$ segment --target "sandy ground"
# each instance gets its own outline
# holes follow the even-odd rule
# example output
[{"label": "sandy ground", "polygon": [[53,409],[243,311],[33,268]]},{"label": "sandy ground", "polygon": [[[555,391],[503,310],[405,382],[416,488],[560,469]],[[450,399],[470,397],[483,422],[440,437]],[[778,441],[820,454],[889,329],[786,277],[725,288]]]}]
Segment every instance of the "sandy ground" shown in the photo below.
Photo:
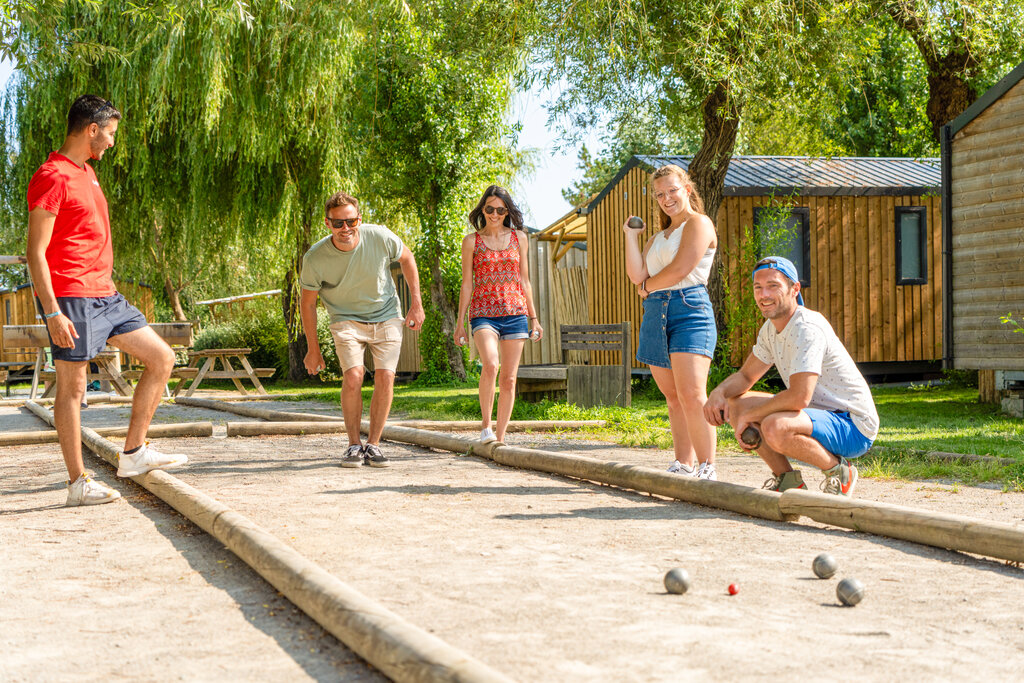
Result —
[{"label": "sandy ground", "polygon": [[[986,559],[804,522],[776,523],[411,446],[386,444],[394,463],[390,469],[341,469],[333,459],[344,445],[338,436],[160,440],[160,446],[188,452],[194,462],[176,475],[246,515],[352,586],[416,624],[520,681],[740,680],[790,678],[885,680],[920,678],[1016,679],[1024,662],[1024,570]],[[126,501],[96,508],[64,509],[63,469],[55,446],[23,446],[0,454],[0,545],[0,680],[121,679],[375,680],[374,672],[294,608],[220,545],[131,482],[117,482]],[[1024,494],[934,482],[895,482],[861,479],[858,497],[1024,525]],[[662,468],[670,455],[553,435],[510,435],[509,442]],[[752,457],[722,453],[719,464],[720,479],[759,487],[768,472]],[[157,422],[247,419],[197,408],[161,406]],[[865,582],[868,597],[856,609],[837,606],[835,583],[847,575]],[[82,416],[89,426],[124,424],[128,407],[92,406]],[[661,577],[675,565],[688,569],[694,585],[685,596],[666,595]],[[841,563],[836,579],[816,580],[810,570],[812,557],[827,550]],[[38,429],[38,419],[15,408],[0,408],[0,429]],[[116,482],[112,469],[95,458],[87,463],[107,483]],[[281,409],[331,412],[322,405],[283,403]],[[726,594],[730,582],[740,585],[738,596]],[[804,472],[813,488],[821,474]]]}]

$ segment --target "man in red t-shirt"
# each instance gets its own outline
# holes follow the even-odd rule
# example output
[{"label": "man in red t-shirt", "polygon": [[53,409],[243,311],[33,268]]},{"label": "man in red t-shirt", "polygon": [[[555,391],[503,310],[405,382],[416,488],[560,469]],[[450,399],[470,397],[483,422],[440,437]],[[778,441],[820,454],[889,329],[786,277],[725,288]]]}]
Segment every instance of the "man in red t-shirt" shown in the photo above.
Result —
[{"label": "man in red t-shirt", "polygon": [[186,464],[187,456],[163,454],[145,444],[144,438],[174,364],[174,352],[147,324],[144,316],[117,292],[112,279],[112,246],[107,203],[88,160],[99,160],[112,145],[122,115],[111,103],[95,95],[80,96],[69,109],[66,141],[33,175],[27,193],[29,216],[27,257],[38,305],[47,326],[58,381],[53,413],[69,478],[68,506],[107,503],[121,497],[118,492],[84,473],[80,433],[80,407],[85,394],[88,364],[108,343],[141,360],[146,368],[135,389],[130,422],[118,468],[119,477],[136,476],[157,468],[166,469]]}]

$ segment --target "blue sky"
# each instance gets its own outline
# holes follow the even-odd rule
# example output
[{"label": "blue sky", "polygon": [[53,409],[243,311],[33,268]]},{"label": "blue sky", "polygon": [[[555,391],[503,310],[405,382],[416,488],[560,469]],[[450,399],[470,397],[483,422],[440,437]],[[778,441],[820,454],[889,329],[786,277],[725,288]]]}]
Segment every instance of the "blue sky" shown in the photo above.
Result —
[{"label": "blue sky", "polygon": [[[536,170],[530,177],[518,178],[511,189],[517,202],[526,214],[527,221],[531,227],[544,228],[569,210],[571,206],[561,198],[561,190],[569,185],[578,174],[576,167],[578,145],[565,149],[558,149],[559,140],[556,129],[548,127],[545,105],[552,97],[551,93],[537,88],[516,97],[509,116],[522,123],[519,139],[520,148],[534,151]],[[5,85],[12,72],[12,64],[0,61],[0,84]],[[584,139],[592,152],[601,148],[595,136],[591,135]]]}]

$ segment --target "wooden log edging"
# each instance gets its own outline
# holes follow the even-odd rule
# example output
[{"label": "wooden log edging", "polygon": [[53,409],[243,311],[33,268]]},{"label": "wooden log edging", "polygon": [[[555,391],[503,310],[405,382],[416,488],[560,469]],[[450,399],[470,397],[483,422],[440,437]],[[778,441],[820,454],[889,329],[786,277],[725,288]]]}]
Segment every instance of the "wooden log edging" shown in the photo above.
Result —
[{"label": "wooden log edging", "polygon": [[[213,435],[213,424],[209,422],[192,422],[172,424],[154,424],[149,427],[146,436],[153,438],[189,437],[209,437]],[[53,443],[58,443],[57,431],[47,430],[43,431],[11,432],[0,434],[0,446],[8,446]],[[93,430],[98,434],[105,437],[125,437],[128,431],[128,427],[106,427]]]},{"label": "wooden log edging", "polygon": [[806,516],[818,522],[941,548],[963,551],[1016,562],[1024,562],[1024,528],[1017,525],[995,522],[883,503],[794,489],[782,493],[779,502],[780,509],[789,514]]},{"label": "wooden log edging", "polygon": [[[500,464],[552,473],[617,486],[776,521],[795,521],[804,515],[818,522],[946,549],[968,552],[1016,562],[1024,562],[1024,529],[1019,526],[915,509],[883,503],[849,499],[839,496],[792,490],[780,494],[724,482],[699,481],[640,466],[604,461],[586,457],[492,444],[482,444],[475,439],[386,424],[383,436],[388,440],[419,445],[459,453],[472,453]],[[368,432],[369,421],[362,421],[361,431]],[[890,522],[901,515],[903,522]]]},{"label": "wooden log edging", "polygon": [[906,452],[925,459],[949,462],[958,462],[969,463],[973,462],[986,463],[992,463],[1003,466],[1016,465],[1018,461],[1014,459],[995,456],[987,456],[936,451],[927,451],[915,449],[899,449],[891,447],[877,446],[870,449],[868,454],[885,455],[891,453]]},{"label": "wooden log edging", "polygon": [[[386,608],[363,595],[308,559],[244,516],[166,472],[156,470],[132,479],[174,508],[223,544],[292,602],[347,646],[389,677],[398,681],[510,682],[511,679],[408,622]],[[91,429],[82,427],[82,443],[113,466],[117,466],[118,448]],[[30,401],[25,406],[53,426],[52,413]]]},{"label": "wooden log edging", "polygon": [[[504,465],[552,473],[644,492],[775,521],[793,520],[779,510],[777,493],[725,482],[697,480],[637,465],[605,461],[589,457],[502,445],[482,444],[479,440],[451,436],[404,427],[385,425],[383,435],[387,440],[410,443],[459,452],[470,452]],[[363,432],[369,427],[368,422],[363,421]]]},{"label": "wooden log edging", "polygon": [[251,406],[232,405],[218,400],[192,397],[180,397],[175,399],[176,404],[217,410],[247,417],[252,417],[268,421],[285,422],[299,421],[310,422],[343,422],[343,418],[339,416],[331,416],[308,413],[294,412],[273,410]]},{"label": "wooden log edging", "polygon": [[[299,435],[345,433],[344,422],[312,422],[304,421],[270,422],[227,422],[227,437],[272,435]],[[541,431],[564,429],[580,429],[605,426],[605,420],[591,421],[527,421],[509,422],[508,432]],[[467,431],[480,430],[480,421],[449,421],[399,420],[386,423],[391,426],[397,426],[428,430]]]}]

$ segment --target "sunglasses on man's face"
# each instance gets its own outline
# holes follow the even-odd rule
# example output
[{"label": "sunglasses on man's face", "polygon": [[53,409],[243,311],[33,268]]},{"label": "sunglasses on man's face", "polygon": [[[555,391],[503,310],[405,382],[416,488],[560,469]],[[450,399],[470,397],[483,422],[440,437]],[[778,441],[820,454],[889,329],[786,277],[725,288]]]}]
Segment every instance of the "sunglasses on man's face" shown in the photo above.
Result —
[{"label": "sunglasses on man's face", "polygon": [[328,218],[328,221],[331,226],[336,229],[340,229],[346,226],[350,228],[355,228],[361,223],[361,216],[346,219],[344,218],[333,219],[335,218]]},{"label": "sunglasses on man's face", "polygon": [[508,213],[508,209],[504,207],[488,206],[484,208],[484,212],[489,215],[492,214],[496,214],[499,216],[503,216]]}]

